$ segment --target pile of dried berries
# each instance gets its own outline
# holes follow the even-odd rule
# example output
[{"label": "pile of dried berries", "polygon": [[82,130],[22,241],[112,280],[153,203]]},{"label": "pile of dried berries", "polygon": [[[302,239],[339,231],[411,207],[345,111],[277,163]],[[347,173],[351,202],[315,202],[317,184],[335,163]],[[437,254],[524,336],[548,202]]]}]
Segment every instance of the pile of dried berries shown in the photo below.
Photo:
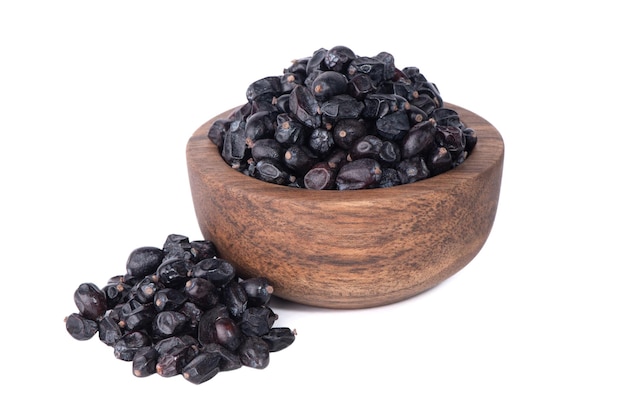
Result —
[{"label": "pile of dried berries", "polygon": [[215,121],[209,129],[208,136],[218,147],[225,162],[243,173],[271,183],[311,189],[336,189],[341,190],[386,187],[415,182],[450,170],[465,161],[477,142],[475,131],[462,123],[457,112],[445,106],[437,87],[426,79],[417,67],[396,68],[394,57],[385,51],[371,57],[358,56],[346,46],[337,46],[330,49],[319,49],[308,57],[296,60],[278,76],[265,77],[252,83],[246,91],[247,103],[226,118]]},{"label": "pile of dried berries", "polygon": [[78,311],[65,318],[66,329],[76,340],[88,340],[97,334],[103,343],[113,348],[115,357],[132,363],[133,374],[139,378],[156,374],[167,377],[181,375],[190,382],[200,384],[214,377],[218,372],[232,370],[245,366],[262,369],[268,366],[270,353],[284,349],[295,341],[295,331],[284,327],[273,327],[278,316],[268,306],[273,290],[266,278],[241,279],[232,264],[218,257],[213,243],[205,240],[191,241],[185,236],[173,234],[168,236],[163,247],[140,247],[131,252],[126,264],[127,274],[112,277],[102,289],[92,283],[83,283],[75,290],[74,299]]}]

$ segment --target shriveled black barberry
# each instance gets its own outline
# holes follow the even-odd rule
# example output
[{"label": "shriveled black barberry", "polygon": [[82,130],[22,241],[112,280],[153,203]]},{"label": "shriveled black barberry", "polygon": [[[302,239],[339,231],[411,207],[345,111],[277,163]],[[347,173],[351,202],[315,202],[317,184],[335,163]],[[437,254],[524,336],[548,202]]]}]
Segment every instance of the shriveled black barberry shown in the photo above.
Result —
[{"label": "shriveled black barberry", "polygon": [[161,263],[165,254],[162,249],[155,247],[141,247],[132,251],[128,258],[126,266],[127,274],[135,277],[142,278],[148,275],[154,274]]},{"label": "shriveled black barberry", "polygon": [[268,344],[260,337],[253,336],[251,337],[246,337],[245,339],[239,348],[239,353],[242,364],[249,367],[257,369],[264,369],[269,365],[270,357],[270,352]]},{"label": "shriveled black barberry", "polygon": [[372,158],[362,158],[347,163],[338,171],[336,183],[339,190],[351,190],[371,188],[376,187],[380,181],[382,173],[382,169],[378,161]]},{"label": "shriveled black barberry", "polygon": [[133,331],[121,337],[113,346],[115,358],[125,361],[132,361],[136,353],[140,348],[149,346],[153,343],[150,337],[145,331]]},{"label": "shriveled black barberry", "polygon": [[154,307],[157,312],[176,310],[180,308],[187,300],[187,295],[182,289],[174,288],[163,288],[165,289],[158,290],[153,297]]},{"label": "shriveled black barberry", "polygon": [[192,276],[206,279],[213,283],[217,287],[222,287],[226,285],[235,278],[236,274],[235,268],[229,261],[219,258],[210,258],[198,262],[193,267],[191,271]]},{"label": "shriveled black barberry", "polygon": [[66,329],[71,336],[76,339],[82,341],[91,339],[98,331],[98,323],[94,320],[88,319],[77,313],[72,313],[74,314],[69,315],[65,320]]},{"label": "shriveled black barberry", "polygon": [[268,279],[264,277],[254,277],[246,279],[240,281],[239,284],[246,294],[247,296],[248,307],[254,307],[266,305],[269,303],[272,294],[274,290]]},{"label": "shriveled black barberry", "polygon": [[[185,379],[196,384],[204,383],[223,371],[234,370],[243,366],[258,368],[267,367],[270,352],[283,348],[293,342],[293,335],[272,327],[279,317],[269,306],[273,288],[269,280],[262,277],[240,278],[230,262],[217,257],[218,251],[210,240],[191,241],[184,235],[170,234],[161,249],[154,247],[140,247],[129,256],[126,274],[111,277],[102,290],[92,283],[82,283],[75,293],[76,305],[80,311],[65,318],[65,327],[70,336],[79,340],[87,340],[98,334],[100,341],[113,349],[114,357],[132,363],[132,373],[139,378],[155,374],[169,378],[181,374]],[[337,165],[342,158],[336,157],[333,164]],[[136,275],[151,272],[141,278]],[[266,102],[260,108],[272,105]]]},{"label": "shriveled black barberry", "polygon": [[295,331],[285,327],[275,327],[270,329],[268,333],[262,336],[262,338],[268,345],[270,352],[274,352],[282,350],[291,345],[295,341],[296,333]]},{"label": "shriveled black barberry", "polygon": [[74,301],[80,314],[87,319],[96,320],[102,317],[105,313],[107,309],[107,301],[106,296],[102,290],[99,287],[92,283],[83,283],[75,290],[74,297]]},{"label": "shriveled black barberry", "polygon": [[182,368],[182,376],[188,381],[195,384],[200,384],[205,382],[217,375],[220,370],[219,366],[221,357],[218,353],[202,352],[196,356]]},{"label": "shriveled black barberry", "polygon": [[156,373],[156,367],[159,355],[158,351],[151,345],[151,346],[142,347],[136,351],[132,361],[132,368],[133,374],[137,377],[146,377]]}]

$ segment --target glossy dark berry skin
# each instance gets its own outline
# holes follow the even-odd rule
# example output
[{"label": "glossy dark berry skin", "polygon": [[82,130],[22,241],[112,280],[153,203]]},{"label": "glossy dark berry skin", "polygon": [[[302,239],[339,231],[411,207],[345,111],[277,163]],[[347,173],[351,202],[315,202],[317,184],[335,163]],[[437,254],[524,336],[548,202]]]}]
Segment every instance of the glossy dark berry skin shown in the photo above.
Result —
[{"label": "glossy dark berry skin", "polygon": [[[200,384],[212,379],[221,372],[230,371],[243,367],[264,368],[269,364],[269,352],[286,347],[294,335],[273,327],[279,316],[268,306],[274,289],[269,280],[262,277],[240,278],[232,263],[217,257],[217,250],[212,242],[204,240],[191,241],[184,235],[170,234],[158,252],[152,247],[140,247],[129,255],[127,273],[110,277],[103,290],[91,283],[82,283],[75,292],[76,305],[80,311],[65,317],[66,332],[75,339],[83,341],[91,339],[97,334],[102,343],[112,348],[115,358],[132,363],[132,373],[137,377],[156,375],[171,377],[179,375],[191,383]],[[135,275],[151,272],[142,278]],[[266,108],[272,104],[266,102],[261,106]]]},{"label": "glossy dark berry skin", "polygon": [[[389,187],[419,180],[442,173],[461,164],[469,157],[477,142],[476,132],[464,125],[456,111],[446,106],[436,85],[429,81],[415,66],[396,67],[394,56],[385,50],[371,56],[360,56],[343,44],[328,49],[320,48],[307,57],[294,60],[280,75],[262,78],[252,83],[246,92],[247,103],[226,118],[218,119],[209,129],[207,135],[219,149],[225,162],[244,174],[263,181],[286,186],[322,190]],[[387,172],[383,180],[369,179],[366,186],[346,185],[344,176],[338,173],[341,167],[330,161],[338,150],[351,151],[355,143],[370,135],[387,142],[384,151],[377,154],[352,152],[351,161],[361,158],[374,159]],[[415,175],[410,167],[420,159],[426,161],[428,170]]]},{"label": "glossy dark berry skin", "polygon": [[138,349],[133,357],[132,364],[132,369],[134,376],[139,377],[146,377],[152,375],[156,373],[156,367],[159,355],[158,351],[152,346],[147,346]]},{"label": "glossy dark berry skin", "polygon": [[96,285],[92,283],[83,283],[75,290],[74,297],[74,301],[80,314],[87,319],[96,320],[102,317],[105,313],[107,309],[107,298],[103,291]]},{"label": "glossy dark berry skin", "polygon": [[274,352],[282,350],[286,348],[292,344],[295,340],[296,335],[295,331],[285,327],[276,327],[271,329],[270,329],[268,333],[262,336],[262,338],[268,345],[270,352]]},{"label": "glossy dark berry skin", "polygon": [[243,342],[239,348],[239,353],[242,364],[248,367],[259,369],[264,369],[269,365],[270,355],[269,345],[260,337],[247,337]]},{"label": "glossy dark berry skin", "polygon": [[77,313],[73,313],[65,319],[65,324],[67,332],[74,338],[80,341],[90,340],[98,331],[98,323],[94,320],[88,319]]},{"label": "glossy dark berry skin", "polygon": [[356,190],[376,187],[380,181],[382,173],[382,169],[380,165],[375,159],[369,158],[363,158],[349,162],[340,169],[337,175],[337,188],[340,190]]},{"label": "glossy dark berry skin", "polygon": [[133,250],[129,256],[126,264],[127,274],[136,277],[141,278],[155,273],[162,261],[164,256],[164,252],[161,248],[153,247],[143,247]]},{"label": "glossy dark berry skin", "polygon": [[195,384],[201,384],[211,379],[217,375],[220,370],[219,366],[221,358],[218,353],[214,353],[202,352],[195,357],[184,366],[181,371],[184,378],[188,381]]}]

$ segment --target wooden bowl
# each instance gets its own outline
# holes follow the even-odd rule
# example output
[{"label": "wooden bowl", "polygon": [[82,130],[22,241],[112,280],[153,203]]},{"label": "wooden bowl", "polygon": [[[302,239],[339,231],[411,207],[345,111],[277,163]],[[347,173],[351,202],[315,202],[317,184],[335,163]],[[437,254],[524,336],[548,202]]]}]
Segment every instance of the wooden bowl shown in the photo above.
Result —
[{"label": "wooden bowl", "polygon": [[477,255],[488,237],[495,218],[499,197],[504,155],[504,143],[498,131],[480,116],[457,106],[445,104],[458,112],[462,121],[477,132],[478,143],[466,161],[448,172],[411,184],[384,188],[350,191],[300,189],[267,183],[236,171],[223,161],[217,148],[207,137],[208,130],[215,119],[227,117],[233,110],[226,111],[200,126],[187,143],[186,154],[193,203],[202,234],[216,245],[220,255],[235,265],[243,277],[264,276],[270,280],[278,297],[312,306],[332,308],[361,308],[379,306],[403,300],[431,288],[459,271]]}]

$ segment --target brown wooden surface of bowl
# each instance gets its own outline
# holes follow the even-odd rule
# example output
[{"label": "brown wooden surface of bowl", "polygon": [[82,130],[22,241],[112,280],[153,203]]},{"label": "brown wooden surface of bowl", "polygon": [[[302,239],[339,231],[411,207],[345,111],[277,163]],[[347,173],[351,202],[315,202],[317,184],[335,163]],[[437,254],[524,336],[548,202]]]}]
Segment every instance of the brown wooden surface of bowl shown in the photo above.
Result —
[{"label": "brown wooden surface of bowl", "polygon": [[498,131],[480,116],[454,105],[445,104],[458,112],[463,123],[477,132],[478,143],[466,161],[448,172],[411,184],[383,188],[351,191],[309,190],[271,184],[245,175],[235,170],[223,161],[217,148],[207,137],[208,129],[215,120],[229,115],[231,111],[224,112],[200,126],[187,143],[186,155],[193,202],[201,231],[205,238],[213,241],[222,257],[233,263],[243,276],[265,276],[272,282],[277,297],[309,305],[332,308],[365,308],[397,302],[421,293],[453,275],[469,263],[482,248],[491,230],[497,211],[504,157],[504,143]]}]

